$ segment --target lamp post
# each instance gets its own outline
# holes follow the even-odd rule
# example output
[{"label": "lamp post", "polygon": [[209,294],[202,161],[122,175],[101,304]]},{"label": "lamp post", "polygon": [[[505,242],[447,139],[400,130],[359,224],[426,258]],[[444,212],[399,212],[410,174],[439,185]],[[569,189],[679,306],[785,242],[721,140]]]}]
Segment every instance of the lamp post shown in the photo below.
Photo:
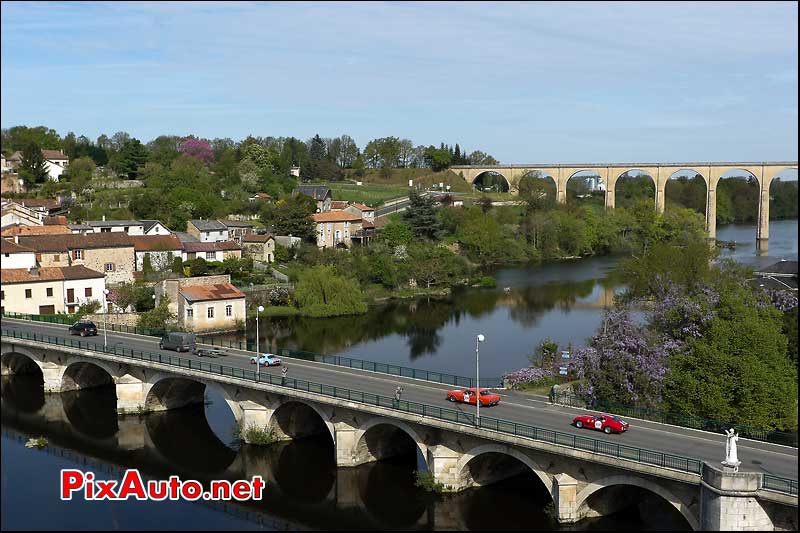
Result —
[{"label": "lamp post", "polygon": [[479,344],[485,341],[485,336],[482,334],[478,334],[476,340],[476,425],[480,426],[479,418],[480,416],[480,402],[481,404],[480,395],[479,366]]},{"label": "lamp post", "polygon": [[256,324],[256,350],[257,380],[260,379],[260,361],[259,338],[259,313],[264,311],[264,307],[260,305],[257,307]]},{"label": "lamp post", "polygon": [[107,326],[106,328],[108,305],[108,301],[107,299],[110,292],[107,288],[103,290],[104,296],[104,315],[103,313],[104,318],[103,323],[104,321],[104,348],[107,348]]}]

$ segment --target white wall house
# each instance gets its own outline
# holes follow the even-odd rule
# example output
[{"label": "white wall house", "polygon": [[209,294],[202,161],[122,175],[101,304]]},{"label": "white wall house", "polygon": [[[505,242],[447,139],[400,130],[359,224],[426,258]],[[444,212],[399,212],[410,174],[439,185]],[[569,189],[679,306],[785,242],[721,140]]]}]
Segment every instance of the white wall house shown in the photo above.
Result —
[{"label": "white wall house", "polygon": [[158,220],[142,220],[143,225],[144,229],[144,235],[150,236],[157,235],[169,235],[173,232]]},{"label": "white wall house", "polygon": [[5,269],[28,269],[36,266],[35,251],[31,248],[19,245],[10,240],[2,239],[0,243],[0,256],[2,256],[2,260],[0,260],[0,268]]},{"label": "white wall house", "polygon": [[[48,178],[52,181],[58,182],[60,177],[69,165],[69,157],[64,154],[59,150],[41,150],[45,163],[45,167],[48,173]],[[21,151],[17,151],[9,158],[7,164],[16,169],[22,162],[22,155]]]},{"label": "white wall house", "polygon": [[98,277],[89,277],[74,279],[67,279],[65,276],[64,285],[64,302],[67,313],[74,313],[78,307],[91,301],[98,301],[101,305],[100,312],[105,312],[106,308],[106,304],[104,296],[105,284],[105,275]]},{"label": "white wall house", "polygon": [[0,296],[0,306],[3,312],[9,312],[31,314],[47,314],[72,313],[76,311],[79,305],[91,300],[98,300],[104,310],[105,277],[103,273],[97,272],[82,266],[69,266],[65,267],[53,267],[9,269],[5,268],[0,270],[1,285]]},{"label": "white wall house", "polygon": [[191,220],[187,223],[187,233],[194,236],[201,242],[220,242],[229,240],[229,232],[226,225],[216,220],[195,219]]}]

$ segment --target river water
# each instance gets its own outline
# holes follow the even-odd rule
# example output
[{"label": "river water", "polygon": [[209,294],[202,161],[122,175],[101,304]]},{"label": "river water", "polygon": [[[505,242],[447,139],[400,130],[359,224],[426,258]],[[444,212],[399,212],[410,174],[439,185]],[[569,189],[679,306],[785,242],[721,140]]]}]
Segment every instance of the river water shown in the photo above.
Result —
[{"label": "river water", "polygon": [[[18,376],[2,381],[2,529],[530,529],[559,530],[547,514],[548,494],[536,475],[524,474],[498,484],[436,498],[413,486],[413,470],[424,467],[411,445],[408,456],[351,469],[335,468],[331,438],[310,438],[263,448],[241,445],[232,439],[233,416],[224,401],[208,393],[206,405],[139,417],[116,417],[113,388],[45,396],[39,380]],[[535,346],[545,338],[580,346],[598,326],[603,309],[622,285],[609,275],[619,258],[594,258],[527,268],[500,269],[495,273],[499,288],[461,290],[444,299],[417,299],[373,307],[365,316],[328,319],[262,319],[260,325],[262,350],[286,347],[354,357],[464,375],[474,375],[475,336],[481,332],[487,339],[481,346],[481,375],[494,376],[526,365]],[[121,468],[136,468],[159,480],[176,473],[184,479],[237,479],[260,473],[269,481],[263,502],[212,505],[180,501],[152,502],[64,502],[58,498],[58,475],[61,468],[78,468],[97,472],[100,479],[119,479]],[[688,528],[680,514],[650,493],[630,488],[631,508],[606,518],[586,520],[567,529],[667,530]],[[755,257],[755,226],[719,227],[718,239],[737,242],[736,250],[725,250],[722,255],[758,265],[797,257],[797,221],[772,222],[769,258]],[[27,437],[42,435],[51,443],[42,451],[24,448]]]}]

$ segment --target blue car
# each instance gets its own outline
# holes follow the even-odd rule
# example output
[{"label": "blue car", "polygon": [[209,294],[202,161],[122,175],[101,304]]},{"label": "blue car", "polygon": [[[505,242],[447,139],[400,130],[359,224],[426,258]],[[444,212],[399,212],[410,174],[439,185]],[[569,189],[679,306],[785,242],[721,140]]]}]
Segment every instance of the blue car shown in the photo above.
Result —
[{"label": "blue car", "polygon": [[[263,366],[277,366],[281,365],[281,360],[273,354],[265,353],[258,356],[258,363]],[[256,364],[256,357],[254,356],[250,358],[250,364]]]}]

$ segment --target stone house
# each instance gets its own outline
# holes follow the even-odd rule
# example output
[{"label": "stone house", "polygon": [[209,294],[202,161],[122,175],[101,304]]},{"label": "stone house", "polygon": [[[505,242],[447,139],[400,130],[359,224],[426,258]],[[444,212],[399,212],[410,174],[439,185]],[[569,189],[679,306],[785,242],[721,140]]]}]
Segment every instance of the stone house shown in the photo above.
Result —
[{"label": "stone house", "polygon": [[245,295],[230,283],[230,275],[220,275],[191,278],[177,278],[165,280],[155,287],[157,304],[166,295],[169,299],[169,310],[176,314],[179,327],[187,331],[206,333],[235,330],[237,321],[245,320]]},{"label": "stone house", "polygon": [[135,252],[132,239],[128,234],[120,233],[91,233],[84,235],[76,234],[19,236],[19,244],[34,249],[38,266],[44,267],[57,267],[82,265],[92,270],[105,273],[107,284],[125,283],[134,281],[135,261]]},{"label": "stone house", "polygon": [[244,253],[251,256],[255,260],[264,263],[272,263],[275,259],[275,238],[270,234],[261,235],[257,234],[251,234],[245,236],[242,244]]},{"label": "stone house", "polygon": [[244,236],[255,232],[254,226],[251,222],[232,220],[221,220],[220,222],[225,225],[228,231],[228,235],[229,239],[241,245]]},{"label": "stone house", "polygon": [[292,195],[295,196],[299,194],[303,194],[310,197],[316,201],[318,213],[330,211],[331,209],[332,195],[330,188],[324,186],[306,185],[301,185],[293,189]]},{"label": "stone house", "polygon": [[144,268],[145,257],[149,257],[150,263],[153,269],[159,271],[169,269],[171,266],[175,257],[182,258],[183,252],[183,245],[177,237],[173,235],[145,235],[141,236],[132,236],[135,254],[135,265],[136,271],[142,271]]},{"label": "stone house", "polygon": [[358,230],[362,229],[362,223],[360,217],[346,211],[329,211],[331,212],[317,213],[312,216],[316,224],[317,236],[317,244],[319,248],[342,247],[349,248],[352,244],[352,238]]}]

